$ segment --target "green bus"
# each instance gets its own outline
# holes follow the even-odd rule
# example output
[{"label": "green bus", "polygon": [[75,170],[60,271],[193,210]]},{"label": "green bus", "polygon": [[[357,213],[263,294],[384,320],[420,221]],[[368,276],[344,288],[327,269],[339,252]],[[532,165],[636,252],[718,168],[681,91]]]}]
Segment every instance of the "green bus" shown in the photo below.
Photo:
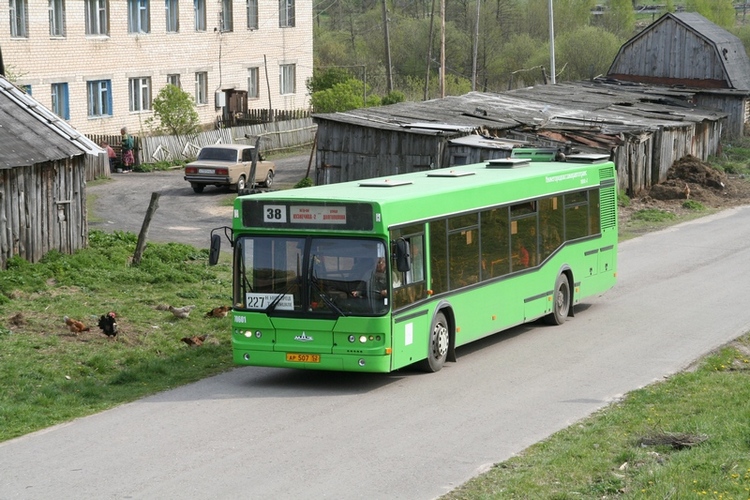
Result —
[{"label": "green bus", "polygon": [[234,203],[232,227],[215,228],[211,235],[211,264],[217,263],[223,231],[233,247],[233,282],[232,339],[234,363],[245,365],[343,371],[388,372],[416,363],[427,371],[439,371],[446,361],[455,361],[457,347],[514,326],[544,318],[551,324],[561,324],[574,313],[573,305],[611,289],[616,280],[618,229],[616,171],[607,155],[575,155],[564,162],[542,161],[513,157],[488,162],[336,184],[240,196]]}]

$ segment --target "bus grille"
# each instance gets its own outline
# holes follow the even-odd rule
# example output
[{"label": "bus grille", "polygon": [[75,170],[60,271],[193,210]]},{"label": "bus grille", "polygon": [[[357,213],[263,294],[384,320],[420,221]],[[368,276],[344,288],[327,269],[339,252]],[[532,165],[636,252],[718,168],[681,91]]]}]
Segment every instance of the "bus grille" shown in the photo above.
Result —
[{"label": "bus grille", "polygon": [[617,228],[617,214],[616,191],[615,186],[600,188],[601,218],[601,229]]}]

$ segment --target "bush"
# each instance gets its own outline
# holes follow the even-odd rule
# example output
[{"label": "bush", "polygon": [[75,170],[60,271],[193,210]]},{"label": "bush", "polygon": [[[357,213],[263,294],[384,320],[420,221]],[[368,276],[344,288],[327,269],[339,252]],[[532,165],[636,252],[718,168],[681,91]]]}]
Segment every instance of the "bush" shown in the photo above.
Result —
[{"label": "bush", "polygon": [[305,177],[295,184],[294,187],[295,189],[298,188],[310,187],[314,185],[312,181],[309,177]]},{"label": "bush", "polygon": [[706,207],[701,203],[697,201],[693,200],[687,200],[682,204],[683,208],[693,211],[702,211],[706,209]]},{"label": "bush", "polygon": [[674,213],[662,210],[656,209],[644,209],[636,212],[632,215],[632,219],[645,222],[661,222],[673,220],[677,217]]}]

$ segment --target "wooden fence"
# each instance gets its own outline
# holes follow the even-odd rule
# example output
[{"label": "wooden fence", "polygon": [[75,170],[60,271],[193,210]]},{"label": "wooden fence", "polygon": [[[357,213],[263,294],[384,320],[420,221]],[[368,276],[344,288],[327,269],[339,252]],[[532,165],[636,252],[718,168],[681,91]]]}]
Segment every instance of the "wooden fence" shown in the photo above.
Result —
[{"label": "wooden fence", "polygon": [[[232,144],[255,144],[256,137],[261,137],[260,148],[261,152],[268,153],[313,144],[317,127],[310,116],[302,118],[249,125],[242,125],[180,136],[151,136],[142,137],[134,136],[135,144],[134,152],[136,161],[135,167],[141,164],[155,163],[161,161],[188,161],[194,159],[202,146],[219,143]],[[100,177],[110,177],[110,172],[108,156],[104,154],[99,156],[87,155],[86,162],[86,180],[90,181]],[[117,135],[88,135],[89,139],[99,144],[106,142],[116,151],[115,169],[119,165],[121,154],[121,137]],[[277,112],[274,116],[276,120],[281,120],[282,112]]]},{"label": "wooden fence", "polygon": [[317,126],[313,123],[312,117],[301,119],[282,121],[252,125],[245,125],[208,131],[195,134],[179,136],[165,136],[143,137],[140,141],[140,147],[136,149],[136,155],[141,163],[154,163],[160,161],[184,161],[194,159],[202,146],[219,143],[230,144],[254,144],[257,137],[261,137],[260,148],[261,152],[267,153],[289,149],[313,143]]}]

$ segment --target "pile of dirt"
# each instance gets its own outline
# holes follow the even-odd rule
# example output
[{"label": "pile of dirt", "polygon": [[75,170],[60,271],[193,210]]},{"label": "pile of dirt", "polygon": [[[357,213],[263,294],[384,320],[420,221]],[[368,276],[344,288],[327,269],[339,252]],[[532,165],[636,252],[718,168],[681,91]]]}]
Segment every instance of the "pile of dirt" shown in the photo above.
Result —
[{"label": "pile of dirt", "polygon": [[632,199],[629,207],[620,207],[620,224],[627,223],[631,214],[644,209],[656,209],[670,211],[678,216],[691,211],[682,205],[688,200],[693,200],[711,209],[720,209],[741,205],[750,204],[750,180],[740,176],[731,176],[715,169],[710,165],[693,156],[688,155],[675,162],[667,173],[667,180],[659,184],[652,186],[648,193]]}]

